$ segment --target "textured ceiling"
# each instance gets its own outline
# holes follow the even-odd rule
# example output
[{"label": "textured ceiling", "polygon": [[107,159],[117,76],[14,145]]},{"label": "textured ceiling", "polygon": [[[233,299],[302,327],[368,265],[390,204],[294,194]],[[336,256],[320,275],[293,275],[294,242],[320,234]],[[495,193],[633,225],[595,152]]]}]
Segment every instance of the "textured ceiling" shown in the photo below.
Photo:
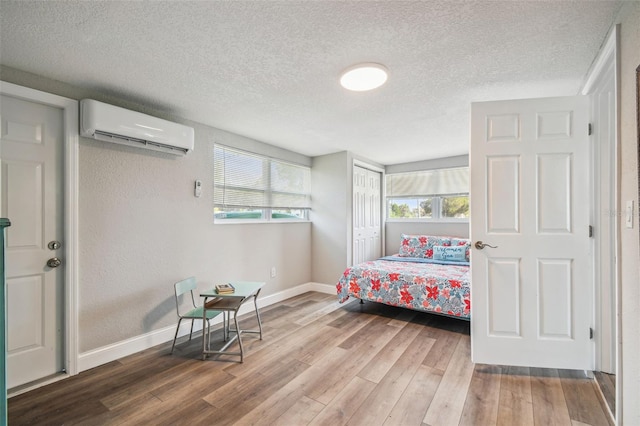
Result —
[{"label": "textured ceiling", "polygon": [[[244,1],[170,1],[166,2],[66,1],[0,1],[0,64],[100,92],[311,156],[346,150],[385,165],[468,153],[470,101],[576,95],[619,9],[621,1]],[[373,92],[347,92],[338,86],[339,71],[359,62],[380,62],[391,70],[387,84]]]}]

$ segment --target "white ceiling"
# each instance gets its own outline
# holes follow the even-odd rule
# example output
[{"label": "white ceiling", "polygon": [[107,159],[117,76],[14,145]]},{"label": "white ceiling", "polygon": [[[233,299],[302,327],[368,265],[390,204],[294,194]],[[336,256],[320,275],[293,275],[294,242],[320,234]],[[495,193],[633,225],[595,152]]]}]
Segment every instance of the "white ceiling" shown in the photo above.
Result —
[{"label": "white ceiling", "polygon": [[[621,5],[620,1],[319,1],[171,1],[160,2],[70,1],[0,1],[0,64],[133,102],[311,156],[346,150],[386,165],[468,153],[470,103],[475,101],[577,94],[589,68]],[[373,92],[347,92],[338,85],[338,74],[344,69],[358,62],[380,62],[391,70],[387,84]]]}]

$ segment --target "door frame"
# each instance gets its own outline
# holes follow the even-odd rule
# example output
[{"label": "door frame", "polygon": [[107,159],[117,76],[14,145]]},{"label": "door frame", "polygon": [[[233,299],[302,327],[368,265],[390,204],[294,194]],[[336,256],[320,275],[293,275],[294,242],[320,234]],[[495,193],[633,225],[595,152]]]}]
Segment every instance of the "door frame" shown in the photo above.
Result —
[{"label": "door frame", "polygon": [[[619,196],[619,173],[618,169],[620,128],[619,116],[620,104],[620,58],[618,53],[620,48],[620,24],[613,26],[590,69],[581,91],[585,95],[592,95],[599,87],[604,78],[610,77],[614,79],[614,132],[614,139],[603,141],[598,138],[598,123],[594,123],[596,130],[592,136],[592,152],[595,153],[595,143],[605,142],[611,158],[607,165],[597,161],[595,154],[592,163],[594,178],[604,182],[610,196],[604,201],[605,194],[600,193],[598,182],[594,180],[595,199],[592,208],[594,223],[600,223],[601,215],[609,213],[612,219],[611,227],[604,232],[595,231],[594,268],[594,280],[596,295],[595,313],[596,317],[596,369],[605,368],[610,371],[610,365],[603,365],[603,353],[615,363],[613,370],[616,377],[615,415],[617,419],[622,408],[621,377],[622,373],[620,332],[621,326],[619,314],[620,310],[620,265],[617,260],[620,256],[620,243],[619,238],[621,214],[618,210]],[[601,279],[600,268],[604,261],[610,264],[610,276],[603,280]],[[605,324],[611,324],[616,328],[612,336],[604,335]],[[609,304],[603,303],[600,296],[606,292],[612,296]]]},{"label": "door frame", "polygon": [[77,374],[78,370],[78,220],[79,143],[78,101],[33,89],[6,82],[0,80],[0,94],[6,95],[32,102],[60,108],[63,113],[63,174],[64,244],[63,258],[65,262],[64,281],[64,302],[63,310],[64,332],[62,340],[65,371],[53,378],[30,385],[26,385],[13,392],[8,396],[14,396],[49,383]]}]

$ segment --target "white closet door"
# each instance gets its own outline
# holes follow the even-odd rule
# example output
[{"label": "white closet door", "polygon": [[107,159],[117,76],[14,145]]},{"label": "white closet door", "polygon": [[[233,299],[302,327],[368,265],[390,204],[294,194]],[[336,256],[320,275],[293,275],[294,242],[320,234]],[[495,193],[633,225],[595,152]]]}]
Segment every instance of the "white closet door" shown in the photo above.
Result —
[{"label": "white closet door", "polygon": [[380,257],[382,252],[381,225],[381,174],[377,172],[369,170],[359,166],[354,166],[353,171],[353,210],[352,214],[353,222],[353,264],[359,263],[364,261],[376,259]]}]

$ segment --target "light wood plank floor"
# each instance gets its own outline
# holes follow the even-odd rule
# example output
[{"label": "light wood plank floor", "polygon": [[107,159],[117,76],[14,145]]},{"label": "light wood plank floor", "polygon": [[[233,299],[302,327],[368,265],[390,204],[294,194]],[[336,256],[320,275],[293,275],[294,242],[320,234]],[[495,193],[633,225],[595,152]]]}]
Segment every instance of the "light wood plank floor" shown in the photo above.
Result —
[{"label": "light wood plank floor", "polygon": [[616,375],[599,372],[595,372],[595,378],[602,392],[604,398],[613,416],[615,416],[615,398],[616,390],[615,392],[616,379]]},{"label": "light wood plank floor", "polygon": [[[96,368],[67,379],[9,399],[9,424],[84,425],[169,425],[192,424],[223,425],[438,425],[610,425],[593,381],[576,371],[478,365],[470,362],[469,323],[462,321],[370,303],[360,304],[356,301],[343,305],[337,304],[335,296],[307,293],[261,310],[265,333],[262,342],[251,334],[243,338],[247,351],[243,365],[223,356],[202,361],[199,352],[200,339],[180,341],[174,354],[170,355],[170,342]],[[251,316],[246,316],[241,324],[248,328],[257,326]],[[221,330],[214,330],[214,341],[221,339]]]}]

